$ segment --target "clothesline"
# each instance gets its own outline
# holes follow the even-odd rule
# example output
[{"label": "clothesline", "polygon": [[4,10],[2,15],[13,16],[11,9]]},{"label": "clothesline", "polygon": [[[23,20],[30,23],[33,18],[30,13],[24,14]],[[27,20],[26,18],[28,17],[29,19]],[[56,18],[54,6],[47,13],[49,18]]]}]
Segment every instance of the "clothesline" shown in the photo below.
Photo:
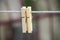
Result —
[{"label": "clothesline", "polygon": [[[32,13],[60,13],[60,11],[32,11]],[[0,11],[0,13],[3,12],[1,13],[5,12],[9,12],[7,13],[12,12],[17,12],[15,13],[20,12],[22,11]]]}]

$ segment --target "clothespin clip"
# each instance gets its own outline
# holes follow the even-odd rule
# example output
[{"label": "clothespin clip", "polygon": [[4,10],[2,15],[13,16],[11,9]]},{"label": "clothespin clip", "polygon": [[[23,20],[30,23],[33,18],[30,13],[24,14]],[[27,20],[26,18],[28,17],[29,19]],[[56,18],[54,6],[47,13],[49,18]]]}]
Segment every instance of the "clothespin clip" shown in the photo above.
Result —
[{"label": "clothespin clip", "polygon": [[32,33],[33,29],[32,28],[32,18],[31,7],[30,6],[29,7],[28,6],[26,11],[27,17],[27,25],[28,33]]},{"label": "clothespin clip", "polygon": [[26,33],[27,29],[26,22],[26,7],[22,7],[21,10],[22,22],[22,32],[25,33]]},{"label": "clothespin clip", "polygon": [[29,32],[27,33],[32,33],[33,29],[32,28],[32,16],[31,11],[31,7],[27,7],[26,9],[26,7],[22,7],[21,9],[22,21],[22,32],[24,33]]}]

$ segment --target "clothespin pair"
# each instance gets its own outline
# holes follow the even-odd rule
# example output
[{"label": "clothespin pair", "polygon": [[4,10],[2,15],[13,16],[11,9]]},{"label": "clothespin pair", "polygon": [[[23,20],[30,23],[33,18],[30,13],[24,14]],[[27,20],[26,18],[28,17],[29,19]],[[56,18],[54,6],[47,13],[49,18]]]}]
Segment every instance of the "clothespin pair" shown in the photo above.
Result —
[{"label": "clothespin pair", "polygon": [[21,9],[22,21],[22,32],[24,33],[29,32],[27,33],[32,33],[33,30],[32,25],[32,18],[31,7],[27,7],[26,9],[26,7],[22,7]]}]

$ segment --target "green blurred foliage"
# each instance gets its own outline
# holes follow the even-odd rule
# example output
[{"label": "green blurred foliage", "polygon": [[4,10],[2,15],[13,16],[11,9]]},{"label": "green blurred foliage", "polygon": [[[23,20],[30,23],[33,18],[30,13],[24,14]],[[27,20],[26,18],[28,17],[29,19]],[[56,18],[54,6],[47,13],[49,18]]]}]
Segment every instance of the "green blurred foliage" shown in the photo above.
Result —
[{"label": "green blurred foliage", "polygon": [[25,1],[24,5],[27,6],[32,6],[33,5],[33,1],[31,0],[25,0]]}]

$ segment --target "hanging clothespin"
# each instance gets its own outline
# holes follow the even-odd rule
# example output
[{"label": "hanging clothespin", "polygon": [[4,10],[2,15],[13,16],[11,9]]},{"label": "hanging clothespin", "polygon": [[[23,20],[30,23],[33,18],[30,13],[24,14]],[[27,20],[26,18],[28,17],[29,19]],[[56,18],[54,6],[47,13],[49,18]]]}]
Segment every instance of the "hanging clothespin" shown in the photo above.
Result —
[{"label": "hanging clothespin", "polygon": [[30,6],[29,7],[28,6],[26,11],[27,17],[27,27],[28,33],[32,33],[33,29],[32,28],[32,18],[31,7]]},{"label": "hanging clothespin", "polygon": [[21,10],[22,22],[22,32],[25,33],[26,33],[27,29],[26,22],[26,7],[22,7]]},{"label": "hanging clothespin", "polygon": [[22,21],[22,29],[23,33],[29,32],[27,33],[32,33],[33,29],[32,28],[32,18],[31,7],[27,7],[26,9],[26,7],[22,7],[21,9]]}]

